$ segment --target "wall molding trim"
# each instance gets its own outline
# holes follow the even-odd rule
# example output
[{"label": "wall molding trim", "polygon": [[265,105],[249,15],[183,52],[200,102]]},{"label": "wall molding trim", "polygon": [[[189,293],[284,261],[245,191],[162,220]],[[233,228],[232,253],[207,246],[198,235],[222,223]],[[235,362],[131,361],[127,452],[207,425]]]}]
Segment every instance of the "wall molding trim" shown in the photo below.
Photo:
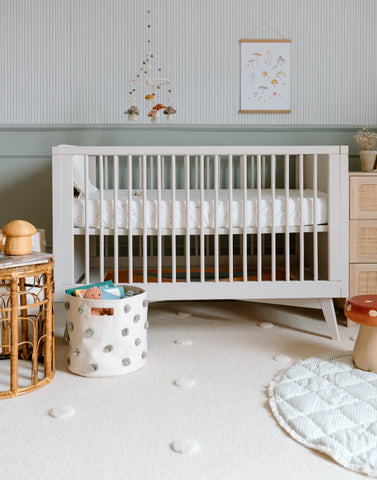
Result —
[{"label": "wall molding trim", "polygon": [[[167,132],[174,131],[216,131],[239,132],[246,132],[251,131],[256,132],[265,131],[290,132],[294,131],[305,132],[352,132],[359,129],[364,128],[364,125],[264,125],[212,124],[170,124],[172,125],[128,124],[51,124],[47,125],[43,124],[0,124],[0,131],[75,131],[94,130],[131,131],[146,130]],[[368,125],[369,130],[377,130],[377,124],[375,125]]]}]

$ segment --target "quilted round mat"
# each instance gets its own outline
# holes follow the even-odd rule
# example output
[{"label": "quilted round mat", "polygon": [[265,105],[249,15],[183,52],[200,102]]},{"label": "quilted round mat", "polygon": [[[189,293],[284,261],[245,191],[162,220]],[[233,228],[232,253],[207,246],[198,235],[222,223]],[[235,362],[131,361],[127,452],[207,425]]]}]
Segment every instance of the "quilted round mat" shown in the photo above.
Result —
[{"label": "quilted round mat", "polygon": [[293,438],[306,446],[324,452],[345,468],[377,478],[377,374],[360,370],[355,367],[352,360],[352,352],[333,352],[316,357],[311,357],[291,367],[274,379],[269,388],[269,400],[272,411],[277,421]]}]

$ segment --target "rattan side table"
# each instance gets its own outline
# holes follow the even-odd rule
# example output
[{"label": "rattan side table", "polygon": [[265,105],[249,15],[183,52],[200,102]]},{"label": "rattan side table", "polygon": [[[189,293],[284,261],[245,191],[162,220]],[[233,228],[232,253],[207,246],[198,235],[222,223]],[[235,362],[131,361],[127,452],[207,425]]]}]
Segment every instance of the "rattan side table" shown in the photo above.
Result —
[{"label": "rattan side table", "polygon": [[0,269],[0,399],[19,396],[33,391],[46,385],[53,379],[55,372],[55,348],[53,299],[54,295],[53,274],[54,263],[51,257],[46,263],[39,263],[23,266]]}]

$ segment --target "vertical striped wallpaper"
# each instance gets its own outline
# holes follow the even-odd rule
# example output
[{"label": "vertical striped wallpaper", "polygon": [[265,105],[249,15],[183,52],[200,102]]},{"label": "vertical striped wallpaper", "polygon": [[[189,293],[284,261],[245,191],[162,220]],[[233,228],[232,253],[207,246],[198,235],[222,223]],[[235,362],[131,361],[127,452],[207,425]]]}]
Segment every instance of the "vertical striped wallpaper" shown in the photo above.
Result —
[{"label": "vertical striped wallpaper", "polygon": [[[306,125],[377,125],[377,0],[150,0],[152,12],[152,48],[165,74],[171,80],[173,88],[173,103],[177,110],[173,124]],[[128,95],[127,81],[136,75],[146,50],[146,0],[0,0],[0,124],[122,124],[128,122],[123,112],[127,109]],[[267,23],[284,36],[292,40],[292,114],[239,114],[240,100],[240,38],[280,38],[265,25],[249,35],[259,24]],[[138,122],[147,122],[143,115]]]}]

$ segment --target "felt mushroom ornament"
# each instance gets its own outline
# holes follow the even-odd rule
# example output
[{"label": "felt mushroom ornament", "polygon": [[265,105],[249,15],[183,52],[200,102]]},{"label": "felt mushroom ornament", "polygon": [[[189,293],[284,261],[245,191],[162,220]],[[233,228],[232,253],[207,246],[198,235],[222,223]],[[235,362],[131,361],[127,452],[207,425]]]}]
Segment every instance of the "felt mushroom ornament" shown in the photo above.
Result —
[{"label": "felt mushroom ornament", "polygon": [[4,254],[15,255],[24,255],[32,253],[32,236],[37,233],[37,229],[30,223],[26,221],[20,220],[14,220],[3,227],[2,231],[6,238],[4,249]]},{"label": "felt mushroom ornament", "polygon": [[156,123],[156,122],[158,111],[152,109],[147,115],[150,119],[151,117],[151,123]]},{"label": "felt mushroom ornament", "polygon": [[167,114],[167,120],[170,121],[172,117],[172,115],[176,113],[176,111],[172,106],[168,106],[163,112],[166,116]]},{"label": "felt mushroom ornament", "polygon": [[132,106],[124,113],[127,114],[128,114],[128,120],[132,122],[132,121],[136,121],[139,114],[138,108],[136,106]]},{"label": "felt mushroom ornament", "polygon": [[148,94],[145,97],[145,101],[146,99],[149,107],[151,105],[149,104],[153,101],[154,97],[152,94]]},{"label": "felt mushroom ornament", "polygon": [[161,104],[157,104],[151,108],[153,109],[148,113],[148,117],[152,118],[151,119],[151,123],[156,123],[156,119],[159,118],[161,109],[166,109],[167,107]]}]

